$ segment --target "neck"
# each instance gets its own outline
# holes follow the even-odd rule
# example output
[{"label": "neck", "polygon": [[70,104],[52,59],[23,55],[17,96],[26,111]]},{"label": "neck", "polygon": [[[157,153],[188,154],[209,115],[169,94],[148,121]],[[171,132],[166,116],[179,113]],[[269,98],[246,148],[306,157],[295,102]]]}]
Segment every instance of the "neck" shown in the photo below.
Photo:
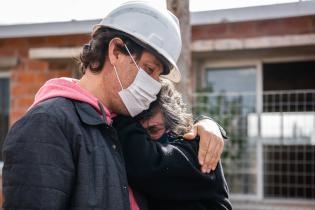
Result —
[{"label": "neck", "polygon": [[109,91],[105,91],[105,90],[109,90],[108,84],[110,84],[105,81],[106,76],[102,75],[103,73],[101,72],[97,74],[93,74],[91,71],[87,70],[85,74],[83,76],[79,81],[79,86],[84,89],[91,93],[94,96],[106,107],[110,110],[111,110],[110,106],[110,102],[108,99],[109,95]]}]

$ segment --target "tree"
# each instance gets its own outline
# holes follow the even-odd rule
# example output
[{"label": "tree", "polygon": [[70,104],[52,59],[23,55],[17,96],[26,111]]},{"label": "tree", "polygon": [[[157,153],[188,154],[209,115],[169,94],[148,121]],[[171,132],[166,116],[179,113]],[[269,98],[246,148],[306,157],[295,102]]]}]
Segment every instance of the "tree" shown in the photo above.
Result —
[{"label": "tree", "polygon": [[177,63],[182,76],[182,79],[180,83],[176,85],[176,88],[183,94],[183,98],[184,102],[191,105],[192,103],[192,91],[193,89],[192,84],[192,80],[193,76],[191,70],[191,32],[190,17],[189,4],[189,0],[167,0],[167,6],[170,11],[178,17],[180,24],[181,33],[182,37],[182,49],[181,54]]}]

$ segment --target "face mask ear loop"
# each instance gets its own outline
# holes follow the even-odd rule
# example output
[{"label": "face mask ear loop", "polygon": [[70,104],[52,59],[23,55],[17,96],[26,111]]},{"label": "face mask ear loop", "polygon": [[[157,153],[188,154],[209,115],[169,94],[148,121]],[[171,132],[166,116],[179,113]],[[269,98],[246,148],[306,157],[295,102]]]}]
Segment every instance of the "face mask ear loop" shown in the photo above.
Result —
[{"label": "face mask ear loop", "polygon": [[125,43],[124,45],[128,53],[135,64],[138,70],[140,70],[139,66],[138,66],[130,52],[127,46],[126,45]]},{"label": "face mask ear loop", "polygon": [[115,73],[120,85],[122,90],[124,89],[118,75],[117,70],[115,66],[116,65],[113,65]]}]

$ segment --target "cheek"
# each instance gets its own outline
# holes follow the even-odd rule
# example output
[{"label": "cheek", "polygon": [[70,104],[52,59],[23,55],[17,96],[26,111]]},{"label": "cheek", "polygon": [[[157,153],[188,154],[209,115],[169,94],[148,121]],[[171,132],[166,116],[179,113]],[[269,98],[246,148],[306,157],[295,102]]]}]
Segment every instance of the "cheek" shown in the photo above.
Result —
[{"label": "cheek", "polygon": [[143,120],[140,120],[140,124],[141,124],[143,128],[147,129],[148,125],[148,122]]},{"label": "cheek", "polygon": [[157,140],[161,138],[165,132],[165,129],[163,129],[159,131],[154,134],[152,134],[149,136],[153,139],[151,140]]},{"label": "cheek", "polygon": [[139,71],[135,68],[137,67],[132,66],[132,64],[127,63],[125,66],[120,69],[120,73],[121,81],[123,85],[124,88],[126,88],[130,86],[134,80],[138,72]]}]

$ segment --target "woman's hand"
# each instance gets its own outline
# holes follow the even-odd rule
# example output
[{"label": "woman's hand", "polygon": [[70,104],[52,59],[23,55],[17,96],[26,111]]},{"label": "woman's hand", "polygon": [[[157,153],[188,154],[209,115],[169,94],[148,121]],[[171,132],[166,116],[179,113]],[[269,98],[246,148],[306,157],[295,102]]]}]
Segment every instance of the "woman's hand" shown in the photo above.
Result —
[{"label": "woman's hand", "polygon": [[203,173],[208,173],[212,170],[215,170],[216,167],[224,148],[224,141],[221,134],[220,130],[217,124],[212,120],[208,119],[204,119],[199,121],[195,124],[190,132],[184,135],[185,140],[193,140],[196,136],[200,136],[200,141],[199,145],[198,158],[199,162],[202,167],[201,169]]}]

